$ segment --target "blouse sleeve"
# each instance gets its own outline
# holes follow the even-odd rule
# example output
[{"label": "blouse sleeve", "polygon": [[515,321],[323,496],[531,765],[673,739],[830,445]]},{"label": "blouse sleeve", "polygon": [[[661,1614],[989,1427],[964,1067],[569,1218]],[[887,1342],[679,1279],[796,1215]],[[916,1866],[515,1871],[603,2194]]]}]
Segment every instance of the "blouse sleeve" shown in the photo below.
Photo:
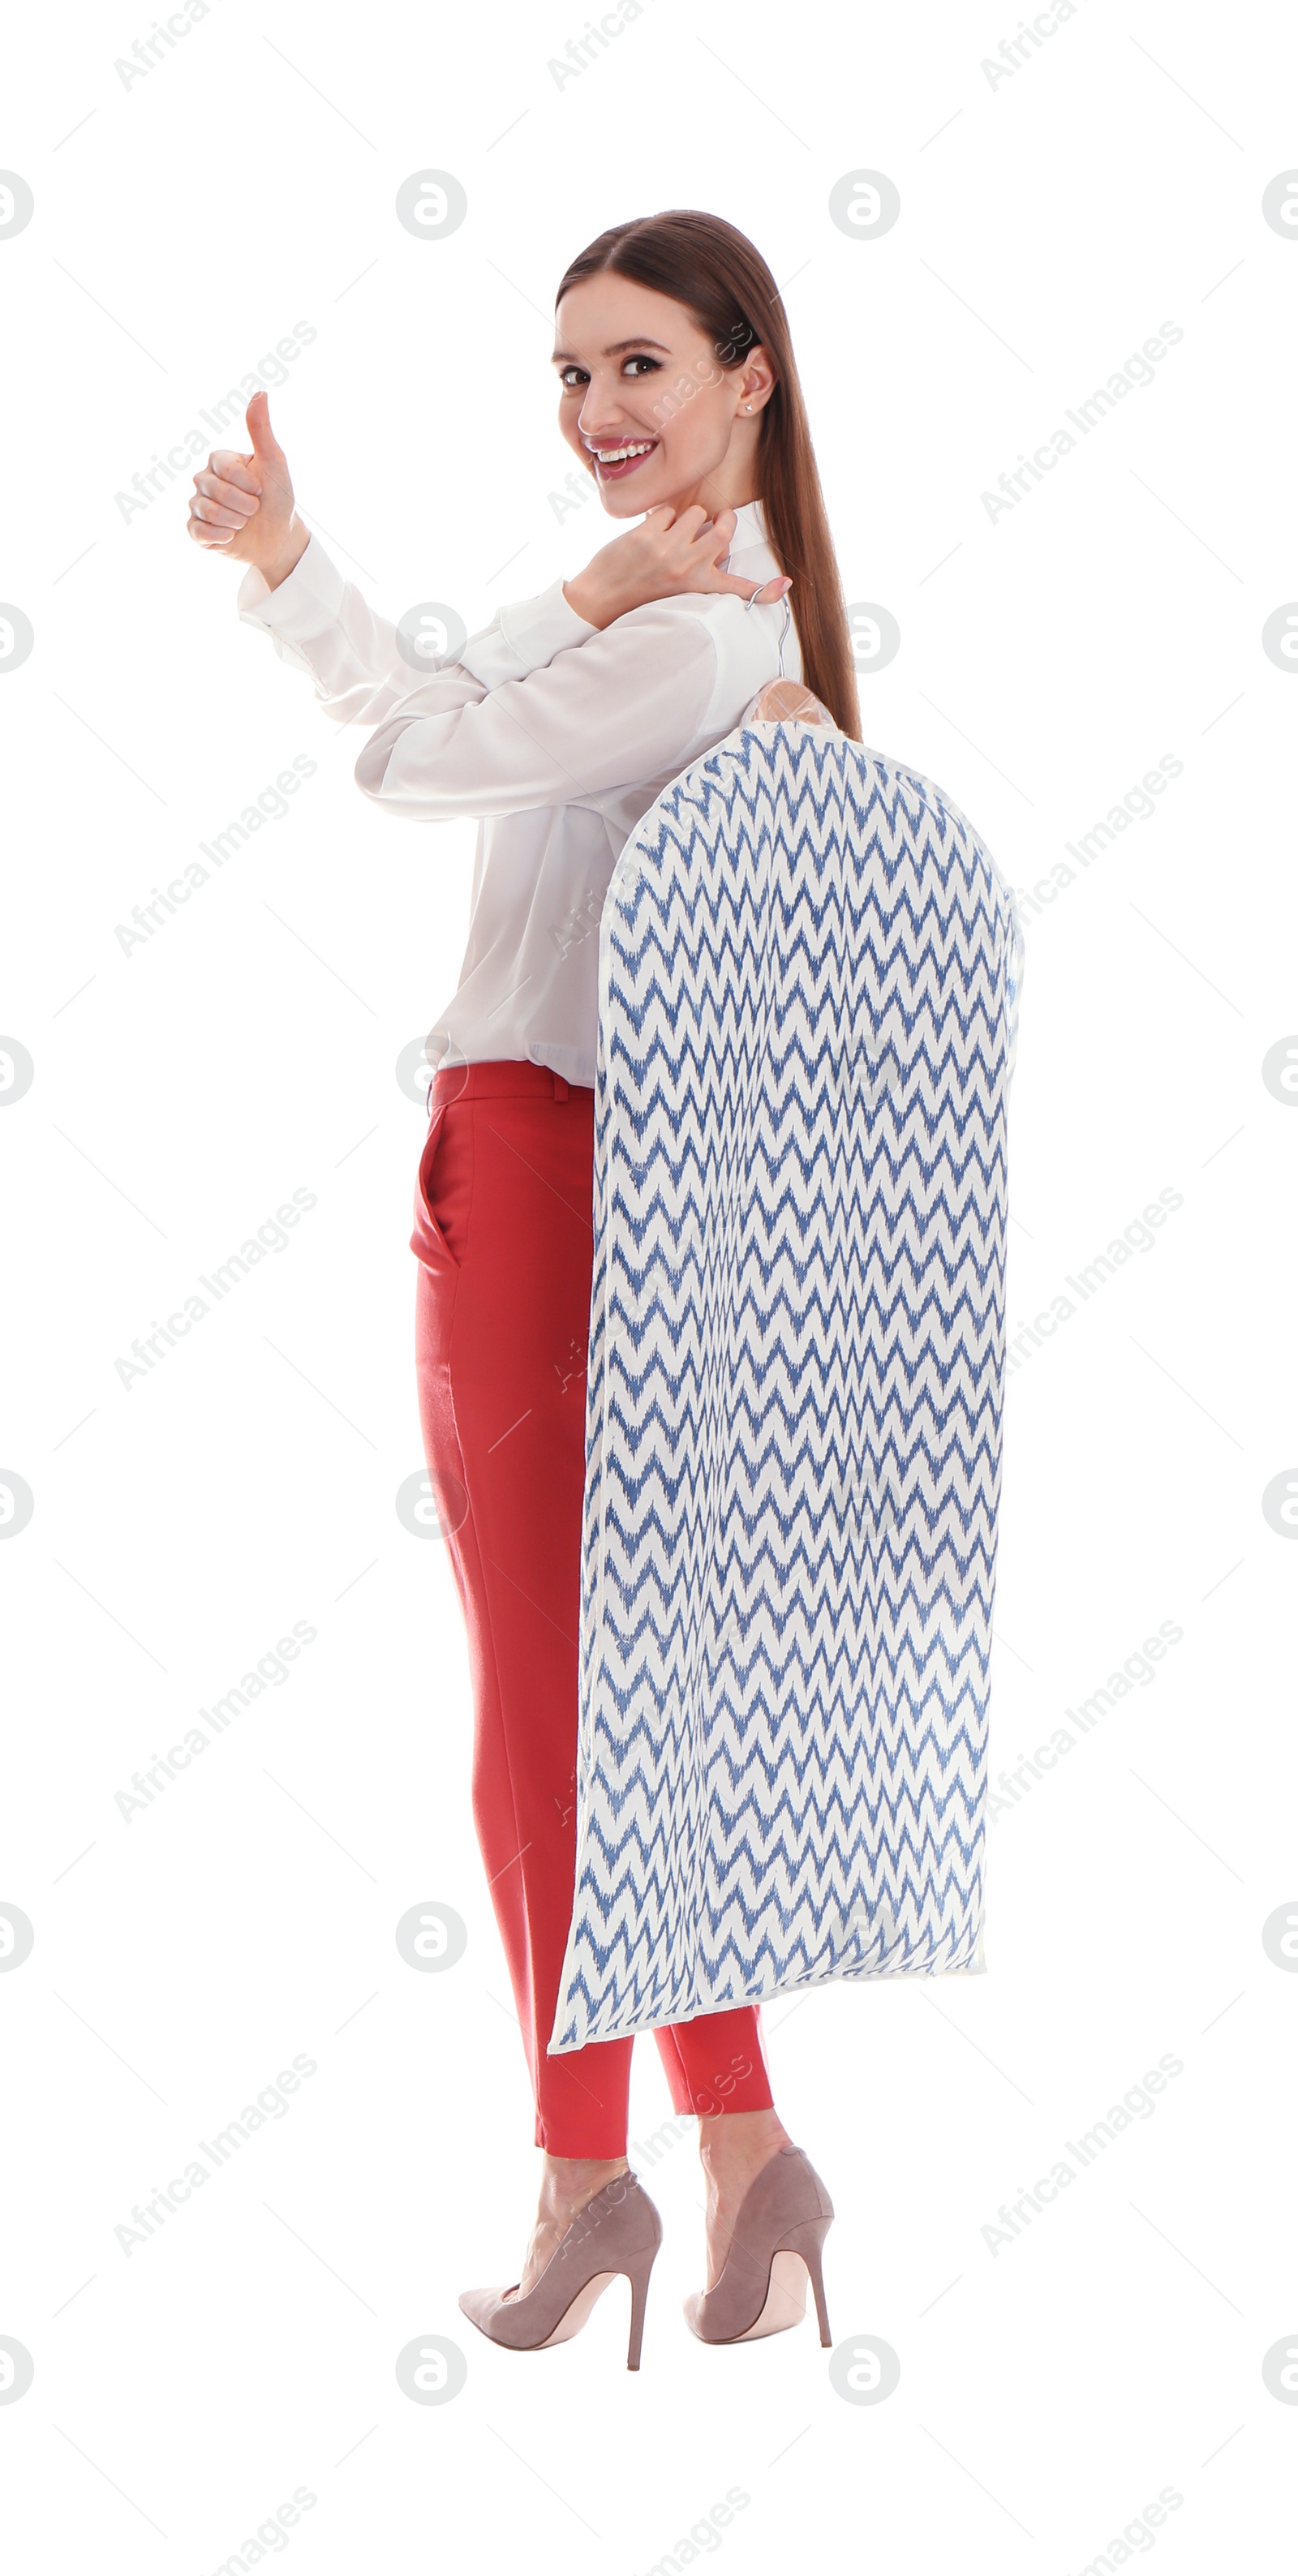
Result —
[{"label": "blouse sleeve", "polygon": [[717,693],[719,654],[710,615],[684,613],[680,600],[649,603],[591,634],[579,652],[565,651],[525,675],[486,686],[475,676],[475,647],[467,647],[463,662],[416,685],[392,710],[355,763],[356,782],[375,802],[409,818],[438,819],[467,813],[494,816],[546,807],[597,803],[610,791],[661,781],[681,769],[707,736],[707,713]]},{"label": "blouse sleeve", "polygon": [[[248,568],[235,602],[241,619],[269,634],[279,658],[313,679],[317,703],[334,722],[375,725],[419,683],[420,675],[401,653],[394,624],[371,609],[360,591],[343,577],[314,533],[293,571],[272,591],[257,568]],[[502,608],[465,649],[465,663],[485,685],[520,676],[599,631],[568,606],[559,581],[538,597]]]},{"label": "blouse sleeve", "polygon": [[581,619],[564,598],[561,579],[535,598],[504,607],[459,656],[425,676],[412,671],[398,653],[394,629],[342,578],[313,537],[292,574],[272,593],[251,573],[239,593],[240,615],[269,629],[282,656],[313,675],[318,703],[337,720],[378,726],[354,767],[358,785],[377,803],[415,820],[484,817],[597,800],[611,790],[659,782],[679,770],[710,735],[707,719],[725,672],[724,696],[742,705],[751,661],[754,689],[769,675],[770,639],[757,621],[780,615],[773,606],[752,614],[735,594],[697,594],[645,604],[600,630]]}]

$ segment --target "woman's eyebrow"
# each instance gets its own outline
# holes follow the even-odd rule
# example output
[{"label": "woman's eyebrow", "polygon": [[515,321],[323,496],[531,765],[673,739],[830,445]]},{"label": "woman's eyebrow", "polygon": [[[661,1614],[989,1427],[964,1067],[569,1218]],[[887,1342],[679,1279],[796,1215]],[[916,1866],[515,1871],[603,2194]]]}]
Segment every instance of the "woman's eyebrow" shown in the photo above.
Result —
[{"label": "woman's eyebrow", "polygon": [[[634,349],[661,350],[663,354],[670,354],[666,346],[644,335],[633,338],[629,338],[605,348],[601,355],[607,358]],[[569,351],[557,350],[552,353],[552,363],[581,363]]]}]

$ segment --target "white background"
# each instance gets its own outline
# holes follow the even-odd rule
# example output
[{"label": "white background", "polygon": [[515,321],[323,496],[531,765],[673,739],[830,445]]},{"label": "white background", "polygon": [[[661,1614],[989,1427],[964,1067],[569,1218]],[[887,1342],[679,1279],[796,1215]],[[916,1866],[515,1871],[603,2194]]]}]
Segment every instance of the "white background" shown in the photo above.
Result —
[{"label": "white background", "polygon": [[[987,80],[1013,9],[724,7],[657,0],[562,88],[547,66],[588,23],[550,7],[326,9],[222,0],[142,79],[114,71],[153,22],[115,4],[27,14],[13,30],[2,161],[29,181],[36,214],[0,252],[9,388],[3,593],[34,625],[30,658],[1,676],[8,790],[4,1027],[36,1069],[0,1122],[8,1226],[5,1468],[34,1492],[32,1521],[0,1550],[10,1677],[0,1895],[34,1922],[32,1956],[3,1976],[7,2205],[0,2329],[33,2355],[33,2386],[0,2414],[14,2566],[205,2572],[260,2563],[252,2534],[299,2485],[317,2498],[285,2543],[295,2570],[778,2568],[813,2559],[926,2571],[1274,2565],[1298,2414],[1263,2385],[1262,2355],[1298,2329],[1292,2210],[1294,1980],[1265,1954],[1261,1925],[1298,1894],[1287,1604],[1298,1557],[1262,1515],[1262,1490],[1298,1458],[1292,1362],[1294,1115],[1262,1082],[1263,1054],[1295,1028],[1291,770],[1298,680],[1262,652],[1263,620],[1298,591],[1292,480],[1298,244],[1263,221],[1262,189],[1294,161],[1298,36],[1282,10],[1085,1],[1008,79]],[[458,2314],[461,2286],[517,2277],[537,2168],[522,2051],[470,1820],[468,1668],[448,1563],[398,1522],[395,1492],[419,1467],[408,1230],[423,1120],[393,1068],[453,989],[465,932],[473,827],[396,824],[353,786],[357,749],[233,610],[237,573],[185,537],[187,473],[127,520],[115,499],[300,320],[317,332],[270,401],[308,523],[378,607],[454,602],[469,628],[583,563],[607,532],[594,499],[563,524],[549,317],[564,264],[608,223],[677,204],[720,212],[751,235],[784,287],[848,598],[890,607],[903,647],[861,686],[865,740],[937,778],[972,815],[1010,882],[1030,889],[1166,753],[1184,764],[1167,793],[1033,918],[1011,1128],[1011,1329],[1167,1189],[1184,1205],[1009,1381],[992,1774],[1030,1752],[1166,1621],[1181,1642],[991,1828],[986,1978],[823,1990],[766,2014],[780,2107],[836,2199],[825,2264],[835,2344],[881,2336],[901,2357],[897,2391],[874,2407],[838,2396],[811,2327],[730,2353],[691,2340],[679,2298],[702,2280],[701,2186],[688,2123],[671,2130],[656,2050],[636,2050],[631,2152],[666,2220],[639,2379],[625,2374],[623,2287],[572,2344],[539,2357],[497,2351]],[[114,1364],[298,1187],[318,1200],[291,1237],[128,1392]],[[300,1620],[318,1639],[206,1754],[127,1824],[115,1795]],[[114,932],[300,753],[319,765],[290,807],[129,956]],[[993,522],[980,497],[1169,320],[1183,339],[1043,483]],[[317,2070],[218,2175],[129,2255],[114,2230],[301,2053]],[[981,2231],[1165,2054],[1182,2070],[1060,2199],[993,2252]],[[462,1913],[470,1945],[452,1974],[415,1974],[393,1926],[425,1898]],[[882,239],[847,238],[827,214],[833,183],[864,166],[895,180],[902,217]],[[399,183],[431,165],[462,180],[468,219],[440,243],[395,222]],[[468,2381],[444,2406],[411,2403],[394,2359],[430,2332],[460,2344]],[[1163,2523],[1120,2535],[1168,2487],[1182,2499]]]}]

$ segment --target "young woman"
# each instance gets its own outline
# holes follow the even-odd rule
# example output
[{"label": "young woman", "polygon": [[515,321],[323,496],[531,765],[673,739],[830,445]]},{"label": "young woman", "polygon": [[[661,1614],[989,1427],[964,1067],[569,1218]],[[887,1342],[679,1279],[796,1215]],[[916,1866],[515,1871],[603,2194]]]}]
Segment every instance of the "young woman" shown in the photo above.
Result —
[{"label": "young woman", "polygon": [[[417,1366],[424,1441],[466,1619],[475,1703],[474,1815],[529,2062],[544,2161],[538,2217],[517,2284],[463,2295],[462,2307],[494,2340],[527,2349],[574,2332],[607,2279],[625,2270],[633,2287],[632,2367],[660,2222],[626,2163],[630,2038],[547,2056],[573,1894],[585,1357],[589,1312],[599,910],[619,849],[668,782],[730,732],[758,690],[780,673],[805,682],[850,736],[860,729],[845,609],[784,312],[771,271],[745,237],[715,216],[679,210],[613,227],[570,264],[555,302],[560,427],[613,519],[635,520],[575,577],[503,609],[460,653],[423,679],[295,513],[289,471],[260,392],[247,407],[251,452],[216,451],[194,479],[190,536],[248,565],[238,612],[270,633],[280,657],[309,673],[326,714],[374,729],[354,772],[367,796],[418,821],[471,814],[481,819],[468,945],[457,990],[427,1040],[436,1068],[416,1194]],[[819,2247],[833,2213],[823,2186],[774,2110],[758,2008],[707,2014],[655,2033],[676,2113],[697,2115],[707,2192],[707,2286],[686,2314],[706,2342],[772,2332],[803,2315],[809,2273],[827,2342]]]}]

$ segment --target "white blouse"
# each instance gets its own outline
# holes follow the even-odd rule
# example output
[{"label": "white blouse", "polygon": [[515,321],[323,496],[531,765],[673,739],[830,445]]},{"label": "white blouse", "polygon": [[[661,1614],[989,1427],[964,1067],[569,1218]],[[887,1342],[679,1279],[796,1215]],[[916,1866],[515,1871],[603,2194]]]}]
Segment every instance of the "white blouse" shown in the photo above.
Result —
[{"label": "white blouse", "polygon": [[[503,607],[465,646],[460,660],[417,675],[399,653],[394,625],[374,613],[312,535],[296,567],[274,591],[250,567],[236,597],[240,617],[269,631],[280,657],[312,676],[318,702],[333,720],[377,727],[354,767],[361,790],[391,812],[424,822],[468,815],[480,817],[468,942],[457,990],[427,1036],[429,1062],[524,1059],[549,1066],[576,1084],[595,1084],[599,915],[615,860],[636,824],[672,779],[732,730],[754,694],[778,673],[803,676],[795,629],[784,600],[750,609],[738,594],[685,593],[635,608],[601,631],[571,609],[559,580],[533,598]],[[724,568],[758,584],[779,574],[758,501],[737,508],[735,536]]]}]

